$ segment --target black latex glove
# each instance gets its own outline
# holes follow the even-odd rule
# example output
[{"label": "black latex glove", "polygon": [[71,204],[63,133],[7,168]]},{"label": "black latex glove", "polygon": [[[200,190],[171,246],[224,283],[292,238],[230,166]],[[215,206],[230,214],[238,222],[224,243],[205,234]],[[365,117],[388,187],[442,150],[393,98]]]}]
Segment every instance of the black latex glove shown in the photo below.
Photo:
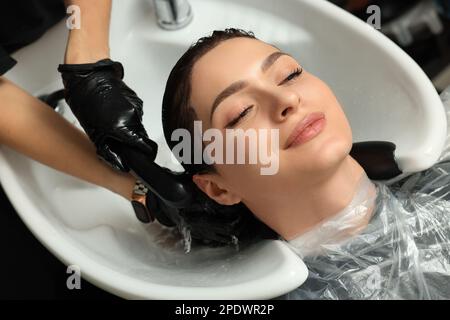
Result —
[{"label": "black latex glove", "polygon": [[142,124],[143,108],[143,101],[122,81],[124,72],[122,64],[108,59],[89,64],[60,64],[57,70],[61,73],[65,89],[65,98],[72,111],[89,137],[95,145],[99,156],[116,169],[123,171],[129,171],[129,167],[122,160],[120,145],[125,144],[136,148],[148,156],[148,161],[153,161],[157,153],[157,144],[150,140]]}]

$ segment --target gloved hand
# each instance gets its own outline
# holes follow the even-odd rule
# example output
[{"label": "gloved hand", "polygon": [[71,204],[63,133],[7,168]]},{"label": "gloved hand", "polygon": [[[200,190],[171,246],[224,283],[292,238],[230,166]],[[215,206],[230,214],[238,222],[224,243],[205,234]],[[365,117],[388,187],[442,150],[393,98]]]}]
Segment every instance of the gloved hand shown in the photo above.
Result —
[{"label": "gloved hand", "polygon": [[143,108],[143,101],[122,81],[124,72],[122,64],[108,59],[89,64],[60,64],[57,70],[61,73],[65,89],[65,98],[72,111],[89,137],[95,145],[99,156],[116,169],[123,171],[129,171],[129,167],[123,162],[120,150],[120,145],[125,144],[136,148],[148,156],[148,161],[153,161],[157,153],[157,144],[149,138],[142,124]]}]

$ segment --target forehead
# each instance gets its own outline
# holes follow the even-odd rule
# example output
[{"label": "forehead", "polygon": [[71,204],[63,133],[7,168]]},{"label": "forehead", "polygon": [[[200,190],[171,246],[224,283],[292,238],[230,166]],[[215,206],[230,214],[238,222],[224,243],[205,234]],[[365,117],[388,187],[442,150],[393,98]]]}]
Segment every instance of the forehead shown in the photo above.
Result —
[{"label": "forehead", "polygon": [[271,53],[279,50],[274,47],[266,43],[256,39],[246,38],[234,38],[224,41],[209,51],[204,55],[195,63],[192,71],[191,84],[191,104],[195,109],[200,119],[206,121],[213,101],[217,95],[230,84],[236,81],[245,79],[252,75],[255,71],[259,70],[262,60]]}]

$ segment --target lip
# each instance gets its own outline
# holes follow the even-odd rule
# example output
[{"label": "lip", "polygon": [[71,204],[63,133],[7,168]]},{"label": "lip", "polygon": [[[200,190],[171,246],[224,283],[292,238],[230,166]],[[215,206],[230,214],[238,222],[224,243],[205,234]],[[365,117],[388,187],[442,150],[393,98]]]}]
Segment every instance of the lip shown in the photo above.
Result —
[{"label": "lip", "polygon": [[[295,127],[288,139],[286,145],[286,149],[292,147],[296,145],[302,144],[312,139],[319,134],[322,130],[326,121],[324,112],[315,112],[309,114],[302,119]],[[312,125],[315,130],[304,130]]]}]

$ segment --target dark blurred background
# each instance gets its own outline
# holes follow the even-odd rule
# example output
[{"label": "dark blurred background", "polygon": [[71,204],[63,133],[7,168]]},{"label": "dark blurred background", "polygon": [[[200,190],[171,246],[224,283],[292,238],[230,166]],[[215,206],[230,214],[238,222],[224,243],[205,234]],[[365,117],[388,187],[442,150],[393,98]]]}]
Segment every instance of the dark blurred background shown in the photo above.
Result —
[{"label": "dark blurred background", "polygon": [[[51,253],[47,251],[25,226],[17,214],[0,186],[0,251],[2,255],[0,267],[0,299],[118,299],[84,280],[81,281],[81,290],[68,290],[66,286],[67,277],[66,266],[59,262]],[[372,5],[377,5],[380,9],[381,19],[380,30],[400,46],[420,65],[431,80],[439,92],[450,85],[450,0],[329,0],[365,21],[374,13],[367,13],[367,8]]]},{"label": "dark blurred background", "polygon": [[379,30],[405,50],[422,68],[432,81],[439,93],[450,85],[450,0],[330,0],[330,1],[352,13],[361,19],[367,22],[373,11],[368,12],[367,8],[372,5],[376,5],[380,8],[381,18],[381,29]]}]

